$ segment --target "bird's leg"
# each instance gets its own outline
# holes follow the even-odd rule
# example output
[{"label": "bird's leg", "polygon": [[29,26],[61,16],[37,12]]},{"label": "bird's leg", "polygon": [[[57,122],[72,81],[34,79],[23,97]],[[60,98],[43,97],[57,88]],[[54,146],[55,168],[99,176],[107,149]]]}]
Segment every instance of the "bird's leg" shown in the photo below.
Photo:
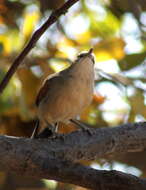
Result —
[{"label": "bird's leg", "polygon": [[54,125],[53,129],[52,133],[53,132],[52,136],[50,137],[54,138],[58,138],[59,136],[63,141],[64,139],[64,134],[60,134],[56,132],[58,132],[58,124],[57,121]]},{"label": "bird's leg", "polygon": [[54,126],[53,126],[47,122],[47,127],[39,133],[38,132],[39,127],[40,123],[39,120],[37,120],[34,130],[31,136],[32,140],[34,138],[47,138],[52,136],[53,134],[53,130],[51,129],[54,129]]},{"label": "bird's leg", "polygon": [[57,133],[58,129],[58,125],[57,121],[54,125],[53,127],[52,125],[52,133],[55,133],[53,134]]},{"label": "bird's leg", "polygon": [[35,127],[32,134],[30,138],[33,139],[33,138],[37,138],[37,136],[39,125],[39,120],[37,120],[35,126]]},{"label": "bird's leg", "polygon": [[75,119],[70,119],[71,122],[77,125],[77,127],[83,129],[84,130],[89,129],[86,125]]},{"label": "bird's leg", "polygon": [[58,136],[57,133],[58,127],[58,123],[53,124],[55,125],[48,123],[48,121],[44,121],[46,122],[46,126],[47,126],[38,136],[38,138],[56,138]]},{"label": "bird's leg", "polygon": [[58,131],[58,124],[57,121],[54,125],[54,127],[53,125],[51,129],[52,133],[51,138],[53,138],[62,137],[63,139],[63,134],[59,134],[57,133]]},{"label": "bird's leg", "polygon": [[75,119],[70,119],[70,121],[75,124],[76,124],[77,127],[82,129],[83,130],[87,131],[91,136],[92,134],[92,130],[87,126],[79,121]]},{"label": "bird's leg", "polygon": [[57,134],[58,130],[58,123],[55,123],[55,131]]}]

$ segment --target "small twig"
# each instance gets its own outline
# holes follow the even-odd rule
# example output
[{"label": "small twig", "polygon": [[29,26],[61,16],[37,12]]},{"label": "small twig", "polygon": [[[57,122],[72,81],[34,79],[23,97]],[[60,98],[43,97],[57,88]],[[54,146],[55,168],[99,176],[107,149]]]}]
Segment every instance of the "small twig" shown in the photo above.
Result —
[{"label": "small twig", "polygon": [[66,13],[69,8],[77,2],[80,0],[68,0],[62,7],[58,9],[53,12],[52,13],[45,23],[36,31],[34,33],[28,43],[19,55],[17,56],[12,65],[6,74],[4,78],[0,84],[0,93],[2,93],[4,89],[13,75],[16,71],[18,67],[22,62],[26,56],[35,45],[36,43],[44,32],[54,23],[57,21],[57,20],[61,15]]}]

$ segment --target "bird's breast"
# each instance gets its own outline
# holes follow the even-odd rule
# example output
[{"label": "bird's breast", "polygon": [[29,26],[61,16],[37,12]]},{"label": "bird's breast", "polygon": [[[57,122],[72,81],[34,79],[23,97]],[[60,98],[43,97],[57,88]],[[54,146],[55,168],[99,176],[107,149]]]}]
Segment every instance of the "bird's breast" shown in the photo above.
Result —
[{"label": "bird's breast", "polygon": [[44,119],[51,123],[59,122],[60,121],[65,122],[70,119],[74,118],[78,115],[91,103],[93,95],[94,79],[94,69],[90,67],[85,69],[88,69],[86,70],[81,70],[77,69],[77,72],[72,72],[65,76],[64,82],[58,86],[57,85],[52,87],[52,88],[45,99],[40,104],[38,108],[39,114],[40,119]]}]

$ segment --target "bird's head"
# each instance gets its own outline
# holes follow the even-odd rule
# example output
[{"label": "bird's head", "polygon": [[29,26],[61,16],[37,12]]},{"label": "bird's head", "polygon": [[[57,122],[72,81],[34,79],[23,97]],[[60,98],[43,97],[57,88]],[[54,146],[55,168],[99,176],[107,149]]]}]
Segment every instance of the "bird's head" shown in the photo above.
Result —
[{"label": "bird's head", "polygon": [[84,52],[79,54],[77,57],[76,63],[77,62],[78,62],[82,61],[87,58],[91,59],[91,60],[94,65],[95,62],[94,57],[92,51],[93,53],[93,48],[91,48],[88,52]]}]

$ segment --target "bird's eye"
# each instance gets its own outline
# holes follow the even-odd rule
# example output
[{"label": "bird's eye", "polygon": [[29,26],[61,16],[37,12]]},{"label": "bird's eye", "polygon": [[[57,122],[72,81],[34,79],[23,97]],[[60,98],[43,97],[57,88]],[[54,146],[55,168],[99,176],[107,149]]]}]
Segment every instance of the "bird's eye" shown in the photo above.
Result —
[{"label": "bird's eye", "polygon": [[84,56],[81,54],[77,56],[80,58],[82,58]]},{"label": "bird's eye", "polygon": [[78,58],[81,58],[85,56],[85,54],[81,53],[83,54],[78,55]]}]

